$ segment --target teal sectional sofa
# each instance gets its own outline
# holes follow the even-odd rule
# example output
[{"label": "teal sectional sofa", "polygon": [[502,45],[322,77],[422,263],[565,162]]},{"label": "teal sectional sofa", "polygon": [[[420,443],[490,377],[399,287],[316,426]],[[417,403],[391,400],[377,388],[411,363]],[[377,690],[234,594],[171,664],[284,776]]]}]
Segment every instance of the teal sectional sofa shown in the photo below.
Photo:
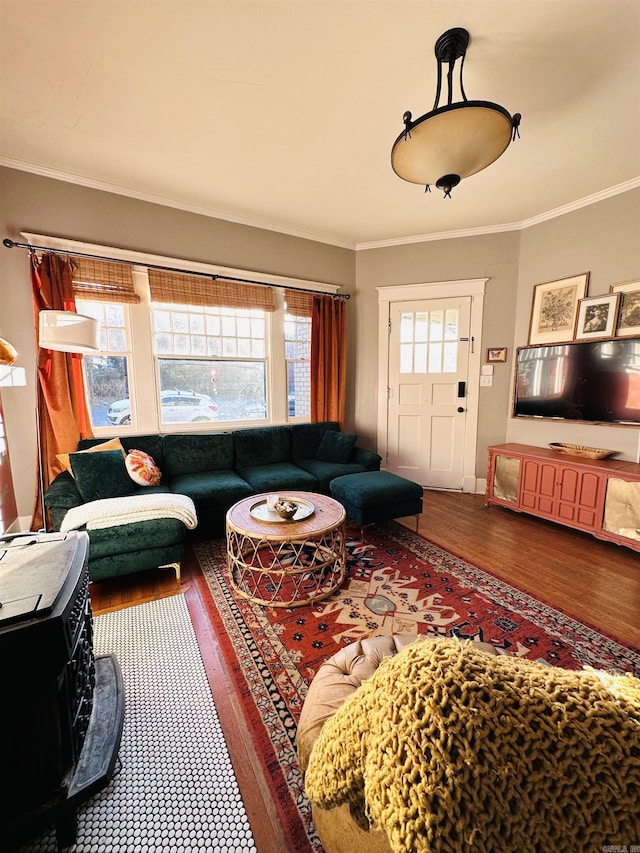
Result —
[{"label": "teal sectional sofa", "polygon": [[[262,427],[225,432],[130,436],[119,438],[125,451],[136,449],[150,454],[163,474],[158,486],[133,486],[132,494],[168,493],[185,494],[193,500],[198,518],[197,534],[200,538],[223,534],[226,511],[236,502],[251,495],[269,491],[303,490],[328,494],[331,479],[348,474],[379,470],[381,458],[377,453],[355,446],[356,437],[342,433],[337,422]],[[178,519],[166,518],[88,531],[90,540],[89,573],[92,580],[131,573],[172,563],[179,563],[182,558],[186,529]],[[68,510],[84,503],[71,473],[65,472],[57,476],[46,491],[45,502],[50,511],[54,530],[58,530]],[[102,438],[82,440],[77,448],[80,452],[107,440]]]}]

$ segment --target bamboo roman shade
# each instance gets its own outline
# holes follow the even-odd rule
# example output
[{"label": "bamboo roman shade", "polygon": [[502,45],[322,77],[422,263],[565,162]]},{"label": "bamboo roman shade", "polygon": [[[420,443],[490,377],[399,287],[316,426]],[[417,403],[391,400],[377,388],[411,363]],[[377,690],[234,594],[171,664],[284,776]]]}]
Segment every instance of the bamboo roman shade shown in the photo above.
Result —
[{"label": "bamboo roman shade", "polygon": [[285,289],[285,296],[286,310],[288,314],[301,317],[311,317],[313,306],[313,293],[305,291]]},{"label": "bamboo roman shade", "polygon": [[211,277],[183,274],[170,271],[148,269],[151,301],[189,305],[220,306],[234,308],[257,309],[269,312],[275,311],[275,302],[272,287],[247,284]]},{"label": "bamboo roman shade", "polygon": [[72,258],[72,279],[74,295],[78,298],[124,303],[140,303],[140,297],[135,292],[131,265],[126,264],[85,258]]}]

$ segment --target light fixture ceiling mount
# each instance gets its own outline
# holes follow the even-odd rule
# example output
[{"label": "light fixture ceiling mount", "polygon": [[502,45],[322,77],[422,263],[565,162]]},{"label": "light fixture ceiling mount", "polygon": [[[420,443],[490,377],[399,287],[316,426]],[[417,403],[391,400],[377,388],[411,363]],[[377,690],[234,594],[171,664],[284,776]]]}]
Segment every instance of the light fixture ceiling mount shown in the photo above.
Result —
[{"label": "light fixture ceiling mount", "polygon": [[[414,121],[410,111],[405,112],[403,119],[405,127],[395,141],[391,153],[391,161],[394,172],[404,180],[425,186],[425,191],[430,191],[431,184],[444,191],[444,197],[450,197],[452,189],[463,179],[480,171],[498,159],[519,133],[521,116],[518,112],[512,116],[505,108],[492,102],[468,100],[463,87],[462,74],[465,56],[470,39],[469,32],[462,28],[453,28],[441,35],[436,42],[434,51],[438,64],[438,75],[435,102],[432,110]],[[453,102],[453,77],[455,64],[460,59],[459,80],[461,100]],[[447,103],[439,106],[442,87],[442,68],[448,64],[447,81]]]}]

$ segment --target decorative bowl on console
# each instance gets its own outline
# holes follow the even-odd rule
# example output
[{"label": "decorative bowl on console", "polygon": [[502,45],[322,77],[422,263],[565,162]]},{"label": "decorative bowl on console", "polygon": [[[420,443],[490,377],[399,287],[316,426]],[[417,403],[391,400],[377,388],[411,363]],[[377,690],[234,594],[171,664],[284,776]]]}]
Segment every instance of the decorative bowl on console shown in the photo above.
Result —
[{"label": "decorative bowl on console", "polygon": [[566,455],[579,456],[594,459],[603,459],[613,455],[618,452],[617,451],[600,448],[595,448],[581,445],[565,443],[554,442],[549,444],[550,448],[555,451]]}]

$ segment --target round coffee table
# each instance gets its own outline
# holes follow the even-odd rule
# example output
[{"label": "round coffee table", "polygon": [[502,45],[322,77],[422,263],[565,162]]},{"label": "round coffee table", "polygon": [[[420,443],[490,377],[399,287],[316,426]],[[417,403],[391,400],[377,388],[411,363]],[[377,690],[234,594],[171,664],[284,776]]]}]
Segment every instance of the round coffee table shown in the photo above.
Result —
[{"label": "round coffee table", "polygon": [[232,585],[239,595],[256,603],[271,607],[292,608],[323,600],[342,584],[346,574],[346,560],[344,527],[346,514],[342,505],[328,496],[300,491],[281,492],[281,497],[300,501],[300,520],[283,520],[266,509],[267,493],[240,500],[230,508],[226,517],[227,556]]}]

